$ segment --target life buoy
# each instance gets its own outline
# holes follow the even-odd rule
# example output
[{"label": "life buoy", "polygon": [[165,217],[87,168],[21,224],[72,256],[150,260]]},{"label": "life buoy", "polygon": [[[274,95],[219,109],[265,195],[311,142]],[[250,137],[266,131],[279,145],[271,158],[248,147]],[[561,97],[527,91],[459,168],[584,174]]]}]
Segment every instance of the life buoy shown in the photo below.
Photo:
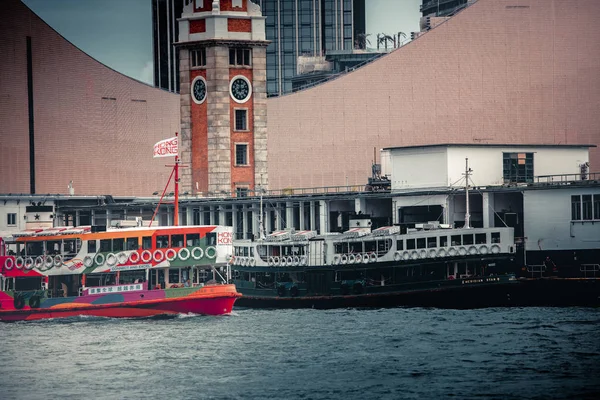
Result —
[{"label": "life buoy", "polygon": [[354,264],[356,259],[355,260],[355,256],[354,254],[350,254],[348,257],[348,264]]},{"label": "life buoy", "polygon": [[355,282],[353,285],[353,290],[354,294],[362,294],[364,289],[363,286],[364,285],[360,282]]},{"label": "life buoy", "polygon": [[208,246],[207,248],[206,246],[205,253],[207,258],[212,259],[216,258],[217,254],[217,251],[215,247],[213,246]]},{"label": "life buoy", "polygon": [[36,295],[34,295],[29,298],[29,306],[33,309],[38,308],[40,307],[40,303],[41,301],[40,296]]},{"label": "life buoy", "polygon": [[370,253],[369,257],[369,261],[372,263],[377,261],[378,257],[376,253],[375,252],[371,252],[373,253]]},{"label": "life buoy", "polygon": [[298,287],[294,285],[290,289],[290,296],[293,297],[297,297],[299,293],[299,291]]},{"label": "life buoy", "polygon": [[363,257],[362,259],[362,254],[358,253],[360,254],[356,254],[355,259],[355,261],[357,264],[362,263]]},{"label": "life buoy", "polygon": [[153,260],[158,263],[164,260],[164,254],[162,250],[158,249],[153,252]]},{"label": "life buoy", "polygon": [[478,252],[477,248],[474,246],[470,246],[468,250],[469,254],[472,255],[476,255]]},{"label": "life buoy", "polygon": [[27,270],[31,270],[34,266],[34,261],[32,257],[28,257],[25,259],[24,268]]},{"label": "life buoy", "polygon": [[142,262],[147,263],[151,262],[152,258],[152,254],[150,250],[145,250],[141,252],[141,257],[140,257]]},{"label": "life buoy", "polygon": [[466,248],[461,246],[458,251],[459,255],[463,256],[467,254],[467,250]]},{"label": "life buoy", "polygon": [[369,263],[369,255],[368,253],[364,253],[362,256],[363,262],[365,264]]},{"label": "life buoy", "polygon": [[348,256],[345,254],[344,253],[341,257],[340,261],[342,265],[344,265],[348,263]]},{"label": "life buoy", "polygon": [[427,258],[427,251],[423,249],[424,250],[420,250],[419,255],[420,258],[423,259]]},{"label": "life buoy", "polygon": [[447,253],[445,249],[440,249],[438,252],[438,257],[446,257],[447,255]]},{"label": "life buoy", "polygon": [[256,262],[256,261],[254,258],[250,258],[249,263],[250,266],[253,267],[255,266]]},{"label": "life buoy", "polygon": [[202,248],[198,247],[194,247],[191,251],[191,255],[195,260],[199,260],[204,256],[204,252]]},{"label": "life buoy", "polygon": [[86,268],[88,268],[92,266],[94,262],[93,258],[91,256],[87,255],[84,258],[83,263]]},{"label": "life buoy", "polygon": [[453,247],[451,247],[448,251],[448,255],[452,257],[456,256],[458,253],[457,249]]},{"label": "life buoy", "polygon": [[140,253],[136,252],[138,251],[132,251],[134,252],[130,253],[129,258],[130,263],[135,264],[137,264],[140,260]]},{"label": "life buoy", "polygon": [[240,265],[242,266],[246,266],[247,265],[247,261],[248,261],[247,257],[241,257]]},{"label": "life buoy", "polygon": [[44,263],[44,259],[43,256],[38,256],[37,258],[36,256],[34,263],[34,267],[39,270],[43,267]]},{"label": "life buoy", "polygon": [[335,265],[339,265],[340,263],[340,258],[341,258],[339,254],[335,254],[333,258],[333,264]]},{"label": "life buoy", "polygon": [[49,255],[46,255],[44,259],[44,263],[46,268],[46,270],[50,269],[53,267],[54,261],[53,257]]},{"label": "life buoy", "polygon": [[24,266],[24,258],[22,257],[17,257],[15,260],[15,267],[18,269],[22,269]]},{"label": "life buoy", "polygon": [[435,249],[430,249],[429,252],[428,256],[429,258],[433,258],[437,257],[437,253]]},{"label": "life buoy", "polygon": [[415,260],[418,259],[419,256],[417,251],[413,250],[411,253],[411,259]]},{"label": "life buoy", "polygon": [[97,253],[94,257],[94,261],[98,266],[102,266],[104,263],[105,262],[105,258],[104,254],[100,253]]},{"label": "life buoy", "polygon": [[170,262],[174,261],[177,257],[177,251],[171,248],[170,248],[166,250],[165,255],[166,259]]},{"label": "life buoy", "polygon": [[5,260],[4,268],[7,270],[11,270],[14,267],[15,263],[14,259],[11,257],[10,257]]},{"label": "life buoy", "polygon": [[495,244],[491,246],[491,251],[493,254],[497,254],[499,253],[501,249],[499,245]]},{"label": "life buoy", "polygon": [[300,265],[305,266],[307,263],[307,257],[305,256],[301,256],[300,259]]},{"label": "life buoy", "polygon": [[293,260],[293,264],[294,266],[298,266],[300,264],[300,260],[298,256],[294,256]]},{"label": "life buoy", "polygon": [[402,254],[398,251],[397,250],[394,254],[394,260],[398,262],[399,261],[401,260],[402,256]]},{"label": "life buoy", "polygon": [[[185,248],[181,248],[178,252],[178,256],[180,260],[184,261],[188,260],[191,254],[190,253],[189,249]],[[228,261],[232,261],[233,257],[234,256],[230,256]]]},{"label": "life buoy", "polygon": [[293,264],[293,258],[292,256],[288,256],[286,262],[287,260],[287,265],[290,266],[294,265]]},{"label": "life buoy", "polygon": [[63,259],[62,255],[56,255],[54,258],[54,266],[57,267],[61,267],[63,264]]},{"label": "life buoy", "polygon": [[117,264],[117,257],[116,255],[112,253],[108,253],[108,254],[106,257],[106,264],[111,267]]},{"label": "life buoy", "polygon": [[487,246],[486,245],[482,245],[481,247],[480,245],[479,252],[481,254],[488,254],[489,250]]},{"label": "life buoy", "polygon": [[129,259],[128,255],[124,252],[120,252],[119,254],[118,252],[117,259],[119,264],[125,264],[128,260]]},{"label": "life buoy", "polygon": [[277,294],[280,298],[281,297],[285,296],[286,289],[284,285],[279,285],[277,289]]},{"label": "life buoy", "polygon": [[274,256],[273,259],[273,264],[274,266],[278,266],[279,265],[279,261],[280,261],[278,256]]},{"label": "life buoy", "polygon": [[274,261],[274,257],[272,256],[271,255],[268,259],[268,264],[269,266],[273,266],[275,262]]},{"label": "life buoy", "polygon": [[17,309],[22,309],[25,305],[25,300],[23,295],[19,294],[15,294],[14,299],[14,307]]}]

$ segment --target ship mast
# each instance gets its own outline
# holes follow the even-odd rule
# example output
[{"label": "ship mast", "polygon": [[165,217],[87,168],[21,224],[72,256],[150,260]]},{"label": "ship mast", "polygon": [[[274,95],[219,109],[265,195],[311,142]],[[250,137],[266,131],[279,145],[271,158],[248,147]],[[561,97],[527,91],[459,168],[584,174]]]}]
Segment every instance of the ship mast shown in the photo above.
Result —
[{"label": "ship mast", "polygon": [[469,229],[471,228],[470,222],[470,218],[469,195],[469,178],[472,171],[469,167],[468,160],[468,158],[465,158],[466,162],[465,173],[463,174],[465,177],[465,188],[466,204],[465,221],[464,228]]},{"label": "ship mast", "polygon": [[264,224],[263,217],[263,189],[264,191],[262,184],[262,173],[261,175],[260,196],[260,206],[259,227],[259,238],[262,240],[266,239],[265,238]]}]

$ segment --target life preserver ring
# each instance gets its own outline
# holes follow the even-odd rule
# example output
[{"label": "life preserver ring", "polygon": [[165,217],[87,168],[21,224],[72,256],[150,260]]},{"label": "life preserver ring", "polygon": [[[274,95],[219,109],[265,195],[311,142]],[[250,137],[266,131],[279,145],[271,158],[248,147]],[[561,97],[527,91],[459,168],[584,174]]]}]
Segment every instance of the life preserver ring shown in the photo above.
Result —
[{"label": "life preserver ring", "polygon": [[344,255],[341,255],[341,257],[340,261],[342,265],[344,265],[348,263],[348,256],[346,254],[342,254]]},{"label": "life preserver ring", "polygon": [[[189,249],[184,247],[185,248],[181,248],[178,252],[178,256],[180,260],[184,261],[188,260],[191,254],[190,253]],[[232,261],[233,260],[233,256],[230,256],[228,261]]]},{"label": "life preserver ring", "polygon": [[204,252],[202,248],[198,247],[194,247],[191,251],[191,255],[195,260],[199,260],[204,256]]},{"label": "life preserver ring", "polygon": [[272,256],[271,255],[268,259],[268,264],[269,266],[273,266],[274,264],[274,257]]},{"label": "life preserver ring", "polygon": [[402,255],[402,257],[404,261],[408,261],[410,258],[410,253],[408,251],[404,251]]},{"label": "life preserver ring", "polygon": [[54,258],[54,266],[57,267],[61,267],[63,264],[63,259],[62,255],[56,255]]},{"label": "life preserver ring", "polygon": [[29,304],[30,308],[34,309],[40,307],[40,303],[41,301],[40,296],[36,295],[34,295],[29,298]]},{"label": "life preserver ring", "polygon": [[43,267],[44,263],[44,259],[43,256],[39,256],[35,258],[34,263],[34,267],[39,270]]},{"label": "life preserver ring", "polygon": [[118,265],[119,264],[125,264],[128,260],[129,259],[128,255],[124,252],[121,252],[117,254]]},{"label": "life preserver ring", "polygon": [[158,263],[164,260],[164,254],[162,250],[158,249],[153,252],[153,260]]},{"label": "life preserver ring", "polygon": [[293,258],[292,256],[288,256],[286,262],[287,260],[287,265],[290,266],[294,265],[293,264]]},{"label": "life preserver ring", "polygon": [[482,245],[481,247],[480,245],[479,252],[481,254],[488,254],[489,250],[487,246],[486,245]]},{"label": "life preserver ring", "polygon": [[14,267],[15,263],[14,259],[11,257],[10,257],[5,260],[4,268],[7,270],[11,270]]},{"label": "life preserver ring", "polygon": [[371,252],[369,256],[369,260],[372,264],[372,262],[376,262],[378,258],[377,254],[375,252]]},{"label": "life preserver ring", "polygon": [[281,297],[285,296],[286,289],[284,285],[279,285],[277,289],[277,294],[280,298]]},{"label": "life preserver ring", "polygon": [[419,256],[422,260],[423,259],[427,258],[427,251],[423,249],[421,251],[420,249]]},{"label": "life preserver ring", "polygon": [[171,262],[175,260],[177,257],[177,251],[171,248],[170,248],[165,251],[165,256],[167,260],[167,261]]},{"label": "life preserver ring", "polygon": [[353,285],[353,290],[354,294],[362,294],[364,289],[363,286],[364,285],[360,282],[355,282]]},{"label": "life preserver ring", "polygon": [[280,261],[278,256],[276,256],[272,257],[273,260],[273,264],[274,266],[278,266],[279,265],[279,261]]},{"label": "life preserver ring", "polygon": [[207,246],[205,250],[205,254],[207,258],[212,259],[216,258],[217,254],[217,249],[213,246]]},{"label": "life preserver ring", "polygon": [[355,257],[355,261],[357,264],[362,263],[363,260],[362,255],[361,253],[357,253]]},{"label": "life preserver ring", "polygon": [[307,257],[305,256],[301,256],[300,259],[300,265],[304,266],[305,265],[307,264]]},{"label": "life preserver ring", "polygon": [[22,269],[24,266],[24,258],[22,257],[17,257],[15,260],[15,267],[18,269]]},{"label": "life preserver ring", "polygon": [[394,260],[398,262],[399,261],[401,260],[402,256],[402,254],[398,251],[397,250],[394,254]]},{"label": "life preserver ring", "polygon": [[25,259],[24,268],[25,270],[29,270],[33,269],[34,265],[34,261],[32,257],[28,257]]},{"label": "life preserver ring", "polygon": [[294,256],[293,259],[293,264],[294,266],[298,266],[300,262],[300,260],[298,256]]},{"label": "life preserver ring", "polygon": [[44,262],[45,264],[46,270],[51,269],[53,266],[54,260],[52,256],[48,255],[45,258]]},{"label": "life preserver ring", "polygon": [[298,287],[294,285],[290,289],[290,296],[293,297],[297,297],[299,293],[299,291]]},{"label": "life preserver ring", "polygon": [[474,246],[470,246],[468,250],[469,254],[472,255],[476,255],[478,252],[477,248]]},{"label": "life preserver ring", "polygon": [[132,251],[134,252],[130,253],[129,258],[130,263],[135,264],[137,264],[140,260],[141,256],[139,255],[141,254],[136,251]]},{"label": "life preserver ring", "polygon": [[335,254],[333,257],[333,264],[335,265],[339,265],[340,263],[340,258],[341,258],[339,254]]},{"label": "life preserver ring", "polygon": [[140,257],[142,262],[147,263],[151,262],[152,258],[152,254],[150,250],[143,250]]},{"label": "life preserver ring", "polygon": [[365,264],[369,263],[370,259],[369,260],[369,255],[368,253],[364,253],[362,256],[363,262]]},{"label": "life preserver ring", "polygon": [[447,255],[447,253],[445,249],[440,249],[438,252],[438,257],[446,257]]},{"label": "life preserver ring", "polygon": [[495,244],[491,246],[491,253],[496,254],[498,254],[499,253],[501,249],[499,245]]},{"label": "life preserver ring", "polygon": [[437,257],[437,253],[435,249],[430,249],[428,253],[428,257],[430,258],[434,258]]},{"label": "life preserver ring", "polygon": [[93,258],[91,256],[87,255],[86,255],[83,260],[83,263],[86,268],[88,268],[92,266],[94,262]]},{"label": "life preserver ring", "polygon": [[105,261],[105,257],[104,254],[100,253],[97,253],[94,257],[94,261],[97,265],[101,266],[103,265]]},{"label": "life preserver ring", "polygon": [[463,256],[467,254],[467,249],[465,247],[461,246],[458,251],[459,255]]},{"label": "life preserver ring", "polygon": [[242,257],[240,262],[241,266],[247,266],[247,263],[248,261],[247,257]]},{"label": "life preserver ring", "polygon": [[249,266],[254,267],[256,263],[256,260],[254,258],[250,258],[249,261]]},{"label": "life preserver ring", "polygon": [[414,249],[411,253],[411,259],[415,260],[418,259],[419,256],[417,251],[415,250]]},{"label": "life preserver ring", "polygon": [[106,257],[106,264],[111,267],[117,264],[117,257],[116,255],[112,253],[108,253]]},{"label": "life preserver ring", "polygon": [[354,264],[356,259],[355,260],[355,256],[354,254],[350,254],[348,257],[348,264]]},{"label": "life preserver ring", "polygon": [[25,300],[23,295],[19,294],[15,294],[13,303],[15,308],[18,309],[22,309],[25,305]]},{"label": "life preserver ring", "polygon": [[448,255],[452,257],[456,256],[458,252],[456,248],[452,247],[448,250]]}]

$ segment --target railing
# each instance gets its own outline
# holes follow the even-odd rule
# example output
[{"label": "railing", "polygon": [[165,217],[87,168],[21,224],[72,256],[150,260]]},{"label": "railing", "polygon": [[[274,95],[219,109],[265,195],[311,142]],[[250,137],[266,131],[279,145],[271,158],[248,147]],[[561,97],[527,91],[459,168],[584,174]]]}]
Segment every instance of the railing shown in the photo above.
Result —
[{"label": "railing", "polygon": [[546,271],[546,266],[542,264],[540,265],[527,265],[526,268],[528,273],[532,273],[531,274],[532,279],[535,275],[542,277],[544,272]]},{"label": "railing", "polygon": [[588,277],[588,274],[591,274],[592,277],[596,277],[597,272],[600,276],[600,264],[582,264],[580,267],[580,271],[584,273],[584,277]]},{"label": "railing", "polygon": [[597,183],[600,179],[600,172],[582,172],[584,173],[569,174],[547,175],[534,176],[534,183],[557,184],[588,183],[586,182]]}]

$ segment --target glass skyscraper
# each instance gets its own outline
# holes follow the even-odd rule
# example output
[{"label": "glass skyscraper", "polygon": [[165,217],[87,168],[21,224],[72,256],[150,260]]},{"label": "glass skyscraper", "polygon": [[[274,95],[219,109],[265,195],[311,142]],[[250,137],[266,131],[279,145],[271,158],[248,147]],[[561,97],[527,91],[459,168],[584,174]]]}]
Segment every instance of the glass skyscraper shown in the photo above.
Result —
[{"label": "glass skyscraper", "polygon": [[[272,41],[267,49],[267,92],[269,96],[276,96],[293,91],[291,78],[296,75],[298,56],[323,56],[333,50],[353,50],[354,40],[357,34],[366,32],[365,0],[252,0],[261,7],[262,14],[266,17],[266,39]],[[178,28],[177,19],[181,17],[183,4],[191,0],[152,0],[153,14],[155,78],[155,86],[174,92],[179,92],[179,77],[178,58],[172,43],[177,42]]]}]

